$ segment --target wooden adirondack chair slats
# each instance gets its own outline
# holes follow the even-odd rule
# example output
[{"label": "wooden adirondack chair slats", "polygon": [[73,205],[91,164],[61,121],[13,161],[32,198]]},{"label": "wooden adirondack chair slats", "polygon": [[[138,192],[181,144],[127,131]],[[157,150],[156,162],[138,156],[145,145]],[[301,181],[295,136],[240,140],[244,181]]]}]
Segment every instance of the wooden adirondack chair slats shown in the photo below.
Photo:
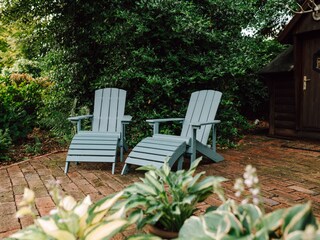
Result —
[{"label": "wooden adirondack chair slats", "polygon": [[[171,167],[179,159],[178,169],[182,168],[183,154],[191,154],[191,160],[195,159],[196,150],[198,151],[206,156],[216,162],[222,161],[224,158],[215,151],[215,135],[213,137],[213,147],[211,150],[207,145],[208,139],[213,126],[220,121],[215,121],[215,117],[220,101],[222,95],[221,92],[210,90],[203,90],[192,93],[189,103],[186,115],[183,122],[181,134],[180,136],[175,136],[162,134],[158,134],[159,126],[160,122],[173,121],[173,118],[167,119],[159,119],[147,120],[154,128],[154,133],[152,137],[146,138],[139,143],[133,149],[126,160],[126,163],[122,171],[122,175],[127,172],[130,164],[138,165],[142,166],[151,164],[157,167],[161,167],[163,162],[167,159]],[[215,128],[213,132],[215,134]]]},{"label": "wooden adirondack chair slats", "polygon": [[110,156],[78,156],[77,159],[73,159],[72,157],[67,157],[68,162],[97,162],[110,163],[114,163],[114,155]]},{"label": "wooden adirondack chair slats", "polygon": [[[137,144],[137,145],[132,151],[129,156],[126,160],[126,164],[133,164],[142,166],[147,165],[153,165],[157,167],[161,167],[165,161],[169,161],[168,162],[171,167],[175,162],[186,150],[186,143],[183,141],[177,142],[179,141],[173,141],[161,140],[149,137]],[[124,172],[121,173],[124,174]]]},{"label": "wooden adirondack chair slats", "polygon": [[[206,90],[202,90],[204,91],[199,91],[192,94],[191,97],[183,126],[181,136],[186,137],[192,137],[192,127],[189,123],[198,122],[209,122],[214,120],[220,101],[222,95],[221,92]],[[197,130],[197,140],[205,145],[210,135],[211,125],[207,125],[209,126],[204,126]]]},{"label": "wooden adirondack chair slats", "polygon": [[[124,116],[126,95],[126,91],[114,88],[108,88],[104,89],[100,89],[95,91],[94,109],[92,127],[92,131],[79,131],[74,137],[70,145],[66,161],[65,173],[67,173],[69,165],[69,162],[113,162],[112,173],[114,173],[117,152],[117,148],[120,147],[120,158],[122,162],[124,143],[124,127],[123,125],[128,123],[132,120],[130,116]],[[68,118],[72,121],[78,121],[85,118],[80,116],[81,117],[76,117]],[[81,127],[81,123],[78,122],[78,127]]]},{"label": "wooden adirondack chair slats", "polygon": [[92,130],[98,132],[121,132],[121,120],[124,115],[126,91],[118,89],[112,88],[108,88],[106,89],[100,89],[96,91],[95,98]]}]

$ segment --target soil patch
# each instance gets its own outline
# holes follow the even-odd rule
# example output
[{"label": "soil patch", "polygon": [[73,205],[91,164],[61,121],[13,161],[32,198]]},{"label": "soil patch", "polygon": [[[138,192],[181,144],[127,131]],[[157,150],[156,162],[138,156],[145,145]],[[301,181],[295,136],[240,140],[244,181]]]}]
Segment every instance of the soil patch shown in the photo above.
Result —
[{"label": "soil patch", "polygon": [[52,136],[48,131],[45,131],[38,128],[35,128],[32,133],[29,134],[26,138],[15,144],[10,148],[7,154],[8,159],[0,161],[0,167],[12,164],[18,162],[26,160],[33,157],[47,154],[53,152],[67,149],[69,142],[67,139],[63,139]]}]

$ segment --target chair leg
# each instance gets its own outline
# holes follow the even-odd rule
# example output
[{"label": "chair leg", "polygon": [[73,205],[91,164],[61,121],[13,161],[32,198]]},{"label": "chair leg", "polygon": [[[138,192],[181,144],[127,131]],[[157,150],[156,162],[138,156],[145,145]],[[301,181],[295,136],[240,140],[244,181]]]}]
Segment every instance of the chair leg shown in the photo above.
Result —
[{"label": "chair leg", "polygon": [[115,163],[113,163],[112,166],[112,174],[114,174],[115,170]]},{"label": "chair leg", "polygon": [[182,166],[183,166],[184,159],[183,155],[179,158],[178,162],[178,166],[177,169],[180,170],[182,170]]},{"label": "chair leg", "polygon": [[123,145],[121,148],[120,146],[120,162],[123,162],[124,149]]},{"label": "chair leg", "polygon": [[124,175],[129,172],[129,168],[130,168],[128,164],[125,164],[122,170],[121,175]]},{"label": "chair leg", "polygon": [[68,172],[70,162],[66,162],[65,169],[64,173],[67,174]]}]

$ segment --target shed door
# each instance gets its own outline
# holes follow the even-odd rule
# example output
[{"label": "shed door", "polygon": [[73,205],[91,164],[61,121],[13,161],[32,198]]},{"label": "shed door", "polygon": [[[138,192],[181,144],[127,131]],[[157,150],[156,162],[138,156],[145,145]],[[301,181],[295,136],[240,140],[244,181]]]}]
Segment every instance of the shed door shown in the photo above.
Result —
[{"label": "shed door", "polygon": [[303,40],[302,57],[301,61],[302,63],[302,74],[300,82],[302,87],[302,109],[301,124],[301,128],[307,130],[320,130],[320,37],[316,36],[317,37],[307,38]]}]

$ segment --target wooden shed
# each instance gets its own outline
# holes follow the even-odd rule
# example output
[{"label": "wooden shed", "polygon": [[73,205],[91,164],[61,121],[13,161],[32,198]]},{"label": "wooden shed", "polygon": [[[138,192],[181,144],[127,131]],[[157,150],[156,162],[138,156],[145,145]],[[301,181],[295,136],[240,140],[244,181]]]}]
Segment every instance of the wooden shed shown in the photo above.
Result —
[{"label": "wooden shed", "polygon": [[[287,137],[307,137],[320,139],[320,15],[320,11],[318,12],[311,12],[300,14],[296,14],[278,37],[281,44],[289,44],[288,49],[283,52],[270,63],[262,69],[260,73],[267,81],[270,95],[269,132],[270,135]],[[306,2],[303,6],[306,11],[311,7],[315,7],[317,5]]]}]

